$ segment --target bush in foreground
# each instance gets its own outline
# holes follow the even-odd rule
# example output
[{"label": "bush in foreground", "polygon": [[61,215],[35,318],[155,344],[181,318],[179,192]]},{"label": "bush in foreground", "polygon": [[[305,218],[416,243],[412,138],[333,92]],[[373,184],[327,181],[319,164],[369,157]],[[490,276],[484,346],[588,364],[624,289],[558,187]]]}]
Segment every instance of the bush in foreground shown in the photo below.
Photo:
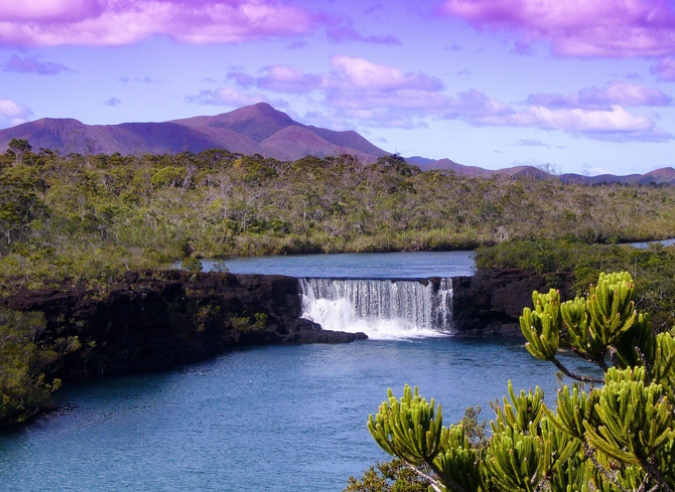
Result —
[{"label": "bush in foreground", "polygon": [[[533,308],[525,308],[520,320],[528,351],[536,358],[550,361],[576,383],[560,387],[554,407],[548,407],[540,390],[516,393],[509,383],[509,395],[497,406],[495,419],[490,423],[492,436],[482,444],[468,438],[466,422],[443,427],[441,407],[421,396],[407,385],[400,399],[389,390],[389,397],[369,419],[368,428],[379,446],[405,464],[398,470],[415,473],[415,480],[402,480],[397,488],[366,489],[366,482],[352,482],[350,490],[387,490],[414,491],[422,479],[434,491],[474,491],[675,491],[675,337],[670,333],[653,334],[649,316],[636,312],[633,300],[634,284],[629,273],[600,274],[597,286],[591,286],[589,295],[562,303],[558,292],[533,293]],[[559,349],[569,350],[604,370],[603,379],[572,372],[558,358]]]}]

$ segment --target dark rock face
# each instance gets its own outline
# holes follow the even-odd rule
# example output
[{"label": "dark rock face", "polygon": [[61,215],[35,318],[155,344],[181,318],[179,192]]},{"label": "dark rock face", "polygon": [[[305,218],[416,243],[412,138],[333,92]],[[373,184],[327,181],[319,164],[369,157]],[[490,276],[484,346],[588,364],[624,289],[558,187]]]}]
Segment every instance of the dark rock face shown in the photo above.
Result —
[{"label": "dark rock face", "polygon": [[82,345],[81,349],[63,357],[57,376],[67,379],[81,379],[162,369],[203,359],[240,345],[320,343],[342,343],[367,338],[362,334],[324,331],[318,324],[302,318],[298,279],[280,276],[240,275],[213,273],[192,274],[180,271],[130,273],[125,282],[104,292],[75,287],[56,290],[24,291],[0,301],[7,308],[45,312],[47,323],[46,337],[77,336]]},{"label": "dark rock face", "polygon": [[453,279],[453,321],[456,329],[460,334],[483,335],[511,335],[520,334],[518,320],[524,307],[532,307],[532,291],[548,292],[550,288],[559,289],[563,298],[569,298],[573,279],[572,274],[538,275],[530,271],[518,270],[482,270],[472,277],[458,277]]}]

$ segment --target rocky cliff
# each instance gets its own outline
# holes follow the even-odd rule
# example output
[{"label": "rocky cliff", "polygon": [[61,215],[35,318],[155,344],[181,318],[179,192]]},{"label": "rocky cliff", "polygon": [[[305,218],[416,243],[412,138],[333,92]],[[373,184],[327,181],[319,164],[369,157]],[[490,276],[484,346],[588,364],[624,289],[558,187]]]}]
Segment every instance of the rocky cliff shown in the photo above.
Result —
[{"label": "rocky cliff", "polygon": [[166,368],[207,358],[237,346],[261,344],[336,343],[355,341],[366,335],[322,330],[318,324],[302,318],[298,283],[296,279],[281,276],[237,275],[224,273],[192,274],[181,271],[130,273],[125,281],[104,291],[76,286],[51,290],[25,290],[0,301],[5,307],[23,311],[39,311],[45,313],[47,328],[41,336],[48,338],[77,336],[82,346],[77,350],[64,355],[55,376],[68,380],[132,373]]},{"label": "rocky cliff", "polygon": [[[366,335],[322,330],[319,325],[301,317],[301,304],[298,281],[294,277],[208,273],[191,274],[183,271],[166,270],[128,273],[126,281],[104,290],[73,286],[50,290],[25,290],[0,300],[1,306],[22,311],[39,311],[45,313],[47,328],[41,336],[47,339],[77,336],[81,346],[78,350],[65,354],[53,376],[67,380],[133,373],[166,368],[207,358],[238,346],[267,344],[342,343],[362,339]],[[453,278],[453,321],[458,334],[487,336],[518,333],[518,318],[524,306],[531,306],[531,291],[559,288],[565,299],[570,297],[572,274],[541,275],[519,270],[483,271],[472,277]]]},{"label": "rocky cliff", "polygon": [[474,277],[458,277],[453,279],[453,322],[458,334],[481,335],[520,335],[518,321],[524,307],[532,307],[532,291],[548,292],[551,287],[560,290],[563,300],[571,297],[573,273],[566,273],[539,275],[526,270],[479,270]]}]

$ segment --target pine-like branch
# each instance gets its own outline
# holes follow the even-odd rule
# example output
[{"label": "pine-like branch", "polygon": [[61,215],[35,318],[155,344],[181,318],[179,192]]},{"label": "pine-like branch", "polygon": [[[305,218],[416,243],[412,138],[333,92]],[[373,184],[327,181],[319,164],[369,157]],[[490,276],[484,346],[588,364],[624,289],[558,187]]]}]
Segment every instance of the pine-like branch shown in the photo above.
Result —
[{"label": "pine-like branch", "polygon": [[558,359],[554,357],[551,361],[553,362],[556,367],[566,375],[571,378],[579,381],[591,383],[596,383],[600,384],[604,383],[604,379],[596,378],[589,376],[579,374],[574,372],[570,370],[561,363]]},{"label": "pine-like branch", "polygon": [[617,480],[615,475],[606,469],[598,462],[592,449],[588,443],[584,442],[583,444],[585,456],[590,459],[599,472],[609,480],[615,486],[622,492],[630,492],[622,486]]},{"label": "pine-like branch", "polygon": [[648,476],[651,476],[657,483],[658,488],[656,489],[666,492],[673,492],[673,489],[664,478],[660,473],[656,467],[650,461],[645,459],[641,459],[640,464],[643,468]]},{"label": "pine-like branch", "polygon": [[[415,466],[411,464],[406,462],[405,465],[416,474],[420,477],[427,481],[432,489],[436,492],[444,492],[443,484],[434,478],[424,472]],[[454,489],[459,491],[464,492],[462,488],[457,488],[459,489]]]}]

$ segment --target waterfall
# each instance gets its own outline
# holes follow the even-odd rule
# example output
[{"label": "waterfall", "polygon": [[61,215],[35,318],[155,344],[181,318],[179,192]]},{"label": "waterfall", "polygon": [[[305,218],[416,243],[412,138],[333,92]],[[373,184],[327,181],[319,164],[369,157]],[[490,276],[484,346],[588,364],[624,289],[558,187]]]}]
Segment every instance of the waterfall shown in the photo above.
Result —
[{"label": "waterfall", "polygon": [[360,331],[375,339],[403,338],[446,335],[449,331],[452,315],[452,279],[444,277],[436,287],[431,281],[406,280],[367,280],[363,279],[347,280],[310,278],[300,280],[302,299],[303,317],[319,323],[324,329],[353,332]]}]

